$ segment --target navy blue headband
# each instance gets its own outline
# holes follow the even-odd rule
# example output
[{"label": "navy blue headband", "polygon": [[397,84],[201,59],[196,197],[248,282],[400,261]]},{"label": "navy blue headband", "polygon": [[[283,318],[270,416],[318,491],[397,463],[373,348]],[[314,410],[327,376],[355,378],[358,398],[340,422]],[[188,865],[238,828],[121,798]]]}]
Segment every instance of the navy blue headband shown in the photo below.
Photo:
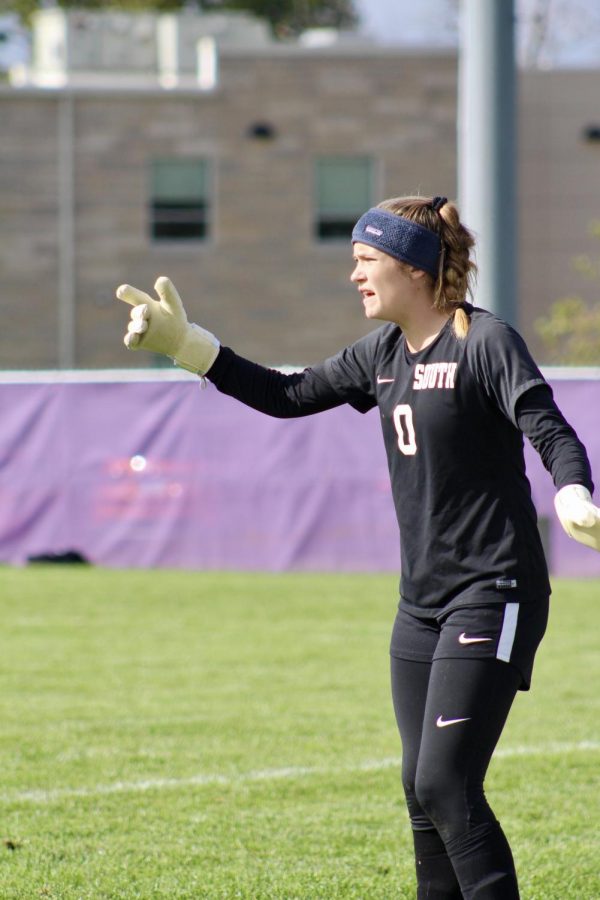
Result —
[{"label": "navy blue headband", "polygon": [[436,279],[438,275],[439,256],[441,249],[441,238],[434,232],[410,220],[379,208],[370,208],[357,222],[352,233],[352,243],[359,242],[380,250],[396,259],[426,272]]}]

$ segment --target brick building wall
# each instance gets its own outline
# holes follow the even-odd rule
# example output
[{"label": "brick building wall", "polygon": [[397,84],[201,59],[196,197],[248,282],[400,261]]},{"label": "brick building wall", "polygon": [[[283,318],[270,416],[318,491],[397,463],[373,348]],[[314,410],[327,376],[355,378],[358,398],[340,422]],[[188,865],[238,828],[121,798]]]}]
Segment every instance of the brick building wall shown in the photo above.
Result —
[{"label": "brick building wall", "polygon": [[[80,367],[147,366],[148,354],[127,354],[121,343],[127,312],[113,299],[115,286],[124,281],[150,289],[157,275],[170,274],[180,290],[191,317],[243,354],[265,363],[309,364],[329,355],[374,327],[364,319],[356,290],[348,283],[352,255],[347,242],[322,243],[314,238],[314,166],[322,154],[370,156],[375,166],[374,200],[407,192],[456,194],[456,57],[442,54],[412,55],[362,47],[360,52],[222,53],[218,88],[208,93],[192,89],[126,88],[0,89],[0,260],[6,325],[0,333],[0,365],[4,368],[41,368],[59,365],[71,336],[64,316],[71,300],[74,306],[73,363]],[[574,254],[596,249],[587,227],[600,201],[600,147],[581,140],[582,128],[595,118],[598,73],[525,73],[521,78],[519,171],[521,240],[520,273],[520,326],[535,352],[538,348],[532,322],[556,299],[578,288],[589,295],[594,285],[579,284],[570,263]],[[155,157],[199,157],[211,161],[210,239],[183,245],[156,243],[149,235],[149,161]],[[250,137],[253,123],[270,123],[273,139]],[[59,239],[72,231],[72,264]],[[72,181],[60,197],[59,185],[69,181],[68,153],[72,154]]]},{"label": "brick building wall", "polygon": [[58,336],[57,291],[59,273],[58,230],[57,226],[58,192],[57,104],[55,99],[33,95],[26,98],[5,90],[0,96],[0,265],[2,285],[3,326],[0,332],[0,364],[1,368],[48,367],[56,365]]},{"label": "brick building wall", "polygon": [[[252,358],[265,362],[310,363],[330,354],[367,330],[356,291],[348,284],[352,253],[347,242],[319,243],[313,235],[315,159],[322,154],[371,156],[375,167],[374,199],[413,190],[455,192],[455,58],[448,56],[404,57],[378,52],[367,55],[222,55],[218,89],[207,94],[195,90],[125,89],[1,90],[0,115],[10,139],[0,142],[2,255],[5,305],[9,310],[11,333],[0,333],[0,354],[4,368],[51,366],[58,364],[57,329],[59,280],[58,237],[60,224],[58,148],[61,105],[72,104],[74,241],[75,365],[87,367],[148,365],[148,355],[125,353],[120,339],[127,312],[113,300],[115,286],[124,281],[150,288],[158,274],[169,274],[180,288],[191,317]],[[148,233],[148,162],[152,157],[204,157],[212,161],[212,226],[209,241],[186,245],[157,244]],[[270,122],[275,132],[271,141],[248,137],[248,128],[255,122]]]}]

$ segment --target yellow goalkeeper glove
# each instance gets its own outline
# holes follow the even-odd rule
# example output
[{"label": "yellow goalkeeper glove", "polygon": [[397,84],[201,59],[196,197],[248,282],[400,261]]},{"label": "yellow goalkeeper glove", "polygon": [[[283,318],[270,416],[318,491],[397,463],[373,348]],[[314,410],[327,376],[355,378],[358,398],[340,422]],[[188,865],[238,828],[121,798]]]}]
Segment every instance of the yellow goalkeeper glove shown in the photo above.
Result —
[{"label": "yellow goalkeeper glove", "polygon": [[569,536],[591,548],[600,551],[600,509],[593,504],[591,495],[588,489],[581,485],[568,485],[558,490],[554,501],[556,512],[563,528]]},{"label": "yellow goalkeeper glove", "polygon": [[189,371],[202,375],[209,370],[219,353],[220,343],[214,335],[202,328],[189,322],[179,294],[169,278],[160,276],[154,285],[159,301],[142,291],[129,285],[121,285],[116,292],[117,298],[133,306],[124,342],[127,348],[132,350],[145,349],[171,357],[178,366]]}]

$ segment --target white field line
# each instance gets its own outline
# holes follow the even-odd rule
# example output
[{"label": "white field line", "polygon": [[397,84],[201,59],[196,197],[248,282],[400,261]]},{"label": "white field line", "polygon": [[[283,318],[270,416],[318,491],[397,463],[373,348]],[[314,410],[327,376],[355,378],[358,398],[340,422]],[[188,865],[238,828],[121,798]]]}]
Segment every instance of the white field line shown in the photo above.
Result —
[{"label": "white field line", "polygon": [[[74,788],[65,787],[48,790],[23,790],[0,794],[0,803],[11,803],[28,802],[40,805],[46,805],[70,798],[83,798],[125,793],[137,793],[149,791],[218,785],[228,787],[264,781],[289,780],[314,776],[335,776],[339,774],[379,771],[400,766],[401,758],[397,756],[337,767],[296,766],[235,773],[228,775],[207,773],[183,778],[159,778],[131,781],[120,781],[88,787]],[[551,743],[538,746],[517,746],[497,749],[493,759],[533,756],[550,757],[576,752],[587,753],[600,751],[600,742],[584,741],[576,743]]]}]

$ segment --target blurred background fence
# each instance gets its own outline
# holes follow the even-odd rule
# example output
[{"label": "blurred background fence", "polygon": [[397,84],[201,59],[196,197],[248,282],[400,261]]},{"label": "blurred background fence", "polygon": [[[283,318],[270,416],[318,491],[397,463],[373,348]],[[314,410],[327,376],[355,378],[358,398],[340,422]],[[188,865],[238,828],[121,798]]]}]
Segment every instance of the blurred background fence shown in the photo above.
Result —
[{"label": "blurred background fence", "polygon": [[[0,466],[4,472],[0,496],[0,561],[22,565],[31,556],[76,551],[92,563],[116,567],[168,567],[192,569],[390,571],[399,570],[398,538],[377,411],[361,416],[348,406],[299,420],[277,420],[260,414],[209,387],[201,392],[198,380],[180,372],[90,374],[86,380],[76,373],[44,381],[42,376],[23,376],[0,384]],[[553,513],[554,487],[537,456],[527,445],[527,464],[553,575],[600,576],[600,556],[565,537]],[[588,447],[594,470],[600,472],[600,432],[596,423],[600,403],[600,371],[576,374],[547,370],[557,401]]]}]

